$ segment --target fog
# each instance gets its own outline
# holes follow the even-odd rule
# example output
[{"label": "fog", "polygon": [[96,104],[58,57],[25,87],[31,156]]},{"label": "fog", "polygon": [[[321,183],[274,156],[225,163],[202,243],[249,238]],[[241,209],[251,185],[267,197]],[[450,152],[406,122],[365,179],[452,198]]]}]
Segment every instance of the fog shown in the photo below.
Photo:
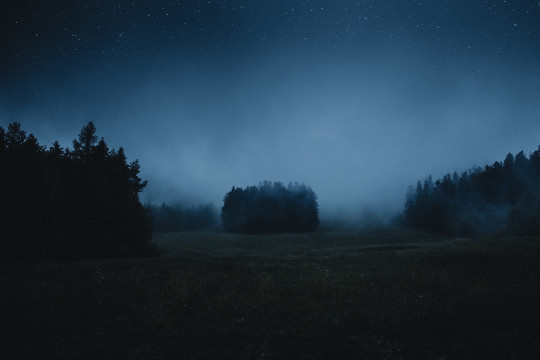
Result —
[{"label": "fog", "polygon": [[[223,196],[233,186],[255,185],[264,180],[302,182],[312,187],[318,196],[322,219],[337,214],[351,220],[363,218],[385,220],[403,209],[407,186],[431,174],[435,179],[449,172],[462,171],[503,159],[507,152],[534,151],[540,144],[540,77],[538,41],[539,6],[534,2],[524,2],[516,8],[507,8],[499,0],[497,16],[471,25],[471,15],[489,10],[463,4],[447,5],[444,12],[432,3],[427,10],[417,10],[424,5],[416,1],[389,3],[338,1],[326,10],[321,1],[231,2],[222,1],[203,6],[193,1],[177,12],[166,13],[197,23],[183,33],[180,25],[166,27],[175,39],[161,39],[165,11],[174,4],[166,1],[160,10],[119,2],[130,9],[102,38],[84,31],[97,27],[89,20],[73,30],[81,40],[83,55],[52,55],[44,50],[64,45],[62,39],[31,51],[29,39],[2,45],[11,52],[18,51],[17,58],[4,57],[8,70],[3,71],[0,94],[0,127],[17,120],[24,129],[35,134],[41,144],[49,146],[56,139],[66,148],[89,120],[93,122],[110,147],[124,147],[130,161],[140,159],[142,177],[150,182],[140,197],[144,202],[197,204],[211,202],[221,207]],[[158,24],[139,25],[155,10],[162,14]],[[253,11],[234,15],[233,6],[245,6]],[[12,12],[10,20],[29,15],[20,10]],[[54,25],[40,25],[40,37]],[[196,26],[206,29],[203,35],[194,36]],[[501,23],[500,18],[514,14],[515,18]],[[318,18],[305,20],[316,9]],[[221,16],[211,11],[220,4]],[[295,8],[296,16],[283,15]],[[33,27],[30,17],[25,26]],[[78,12],[73,17],[86,18]]]}]

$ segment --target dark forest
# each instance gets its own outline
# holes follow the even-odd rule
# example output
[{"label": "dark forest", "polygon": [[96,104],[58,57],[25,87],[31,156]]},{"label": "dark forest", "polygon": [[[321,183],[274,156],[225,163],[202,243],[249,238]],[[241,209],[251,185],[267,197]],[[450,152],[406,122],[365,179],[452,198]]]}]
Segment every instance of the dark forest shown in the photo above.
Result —
[{"label": "dark forest", "polygon": [[0,237],[0,253],[3,258],[31,260],[59,260],[143,256],[153,255],[155,252],[149,243],[151,236],[151,219],[139,200],[139,194],[147,184],[138,177],[140,167],[138,161],[128,162],[123,149],[109,149],[103,138],[98,141],[95,127],[91,121],[81,131],[77,139],[73,140],[73,149],[63,148],[56,142],[48,149],[38,143],[34,135],[27,135],[19,123],[10,124],[7,131],[0,127]]},{"label": "dark forest", "polygon": [[509,153],[503,162],[495,162],[482,168],[472,169],[459,175],[455,172],[433,182],[431,175],[422,182],[418,181],[416,187],[409,186],[404,212],[406,225],[412,228],[420,228],[439,233],[461,235],[496,234],[540,235],[540,148],[528,156],[522,151],[515,155]]},{"label": "dark forest", "polygon": [[319,223],[317,198],[312,189],[304,185],[290,183],[287,188],[282,183],[265,181],[258,186],[250,186],[245,189],[233,187],[225,196],[221,214],[221,220],[226,232],[266,233],[277,232],[305,232],[314,231]]}]

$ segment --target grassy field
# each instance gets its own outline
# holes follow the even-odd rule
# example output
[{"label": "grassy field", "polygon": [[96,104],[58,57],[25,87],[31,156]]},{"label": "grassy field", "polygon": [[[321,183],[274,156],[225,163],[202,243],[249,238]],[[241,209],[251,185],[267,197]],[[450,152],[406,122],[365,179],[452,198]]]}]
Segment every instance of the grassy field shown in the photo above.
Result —
[{"label": "grassy field", "polygon": [[400,359],[536,359],[540,353],[540,238],[487,238],[469,239],[447,238],[400,230],[381,230],[361,232],[324,232],[309,234],[270,235],[238,235],[221,233],[217,231],[155,234],[153,240],[162,250],[161,258],[36,264],[0,263],[0,359]]}]

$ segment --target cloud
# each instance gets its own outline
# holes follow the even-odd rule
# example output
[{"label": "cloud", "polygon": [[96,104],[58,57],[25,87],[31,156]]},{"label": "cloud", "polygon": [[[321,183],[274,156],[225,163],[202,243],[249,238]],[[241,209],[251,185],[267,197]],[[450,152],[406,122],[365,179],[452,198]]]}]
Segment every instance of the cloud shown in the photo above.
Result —
[{"label": "cloud", "polygon": [[[182,41],[142,39],[143,48],[106,43],[108,49],[114,46],[115,54],[90,56],[79,63],[78,71],[69,71],[62,80],[44,74],[21,80],[21,87],[28,90],[25,101],[14,103],[0,95],[0,126],[18,120],[43,143],[49,144],[58,139],[63,146],[69,146],[83,125],[92,120],[111,147],[124,146],[130,161],[139,158],[143,177],[151,181],[142,198],[150,201],[221,202],[223,195],[233,186],[248,186],[266,180],[306,182],[318,193],[321,209],[348,209],[352,212],[370,210],[399,211],[403,205],[407,185],[430,174],[436,178],[448,172],[465,170],[501,159],[508,152],[536,150],[540,136],[539,106],[540,76],[533,54],[522,58],[511,52],[495,56],[493,50],[468,49],[460,36],[441,35],[440,30],[424,33],[410,30],[409,20],[390,24],[377,33],[374,9],[368,13],[370,25],[363,30],[356,26],[357,35],[336,41],[346,28],[328,22],[340,13],[317,11],[320,22],[303,22],[298,28],[304,31],[318,24],[308,36],[295,33],[280,39],[280,29],[294,29],[290,23],[272,23],[259,12],[253,19],[247,12],[234,15],[242,18],[242,29],[254,28],[244,39],[240,30],[200,34],[205,41]],[[228,40],[221,43],[218,38],[226,35]],[[123,38],[136,36],[125,31]],[[262,16],[260,24],[252,21]]]}]

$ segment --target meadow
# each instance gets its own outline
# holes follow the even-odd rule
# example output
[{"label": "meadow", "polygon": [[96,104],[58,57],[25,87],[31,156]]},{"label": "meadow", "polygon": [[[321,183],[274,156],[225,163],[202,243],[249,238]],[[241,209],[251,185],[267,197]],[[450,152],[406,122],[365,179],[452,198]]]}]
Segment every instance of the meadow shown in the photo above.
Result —
[{"label": "meadow", "polygon": [[398,229],[359,231],[322,231],[306,234],[256,235],[226,234],[214,228],[206,231],[154,234],[153,241],[161,250],[160,258],[50,263],[0,263],[0,359],[368,359],[534,359],[540,352],[540,237],[509,237],[452,238]]}]

